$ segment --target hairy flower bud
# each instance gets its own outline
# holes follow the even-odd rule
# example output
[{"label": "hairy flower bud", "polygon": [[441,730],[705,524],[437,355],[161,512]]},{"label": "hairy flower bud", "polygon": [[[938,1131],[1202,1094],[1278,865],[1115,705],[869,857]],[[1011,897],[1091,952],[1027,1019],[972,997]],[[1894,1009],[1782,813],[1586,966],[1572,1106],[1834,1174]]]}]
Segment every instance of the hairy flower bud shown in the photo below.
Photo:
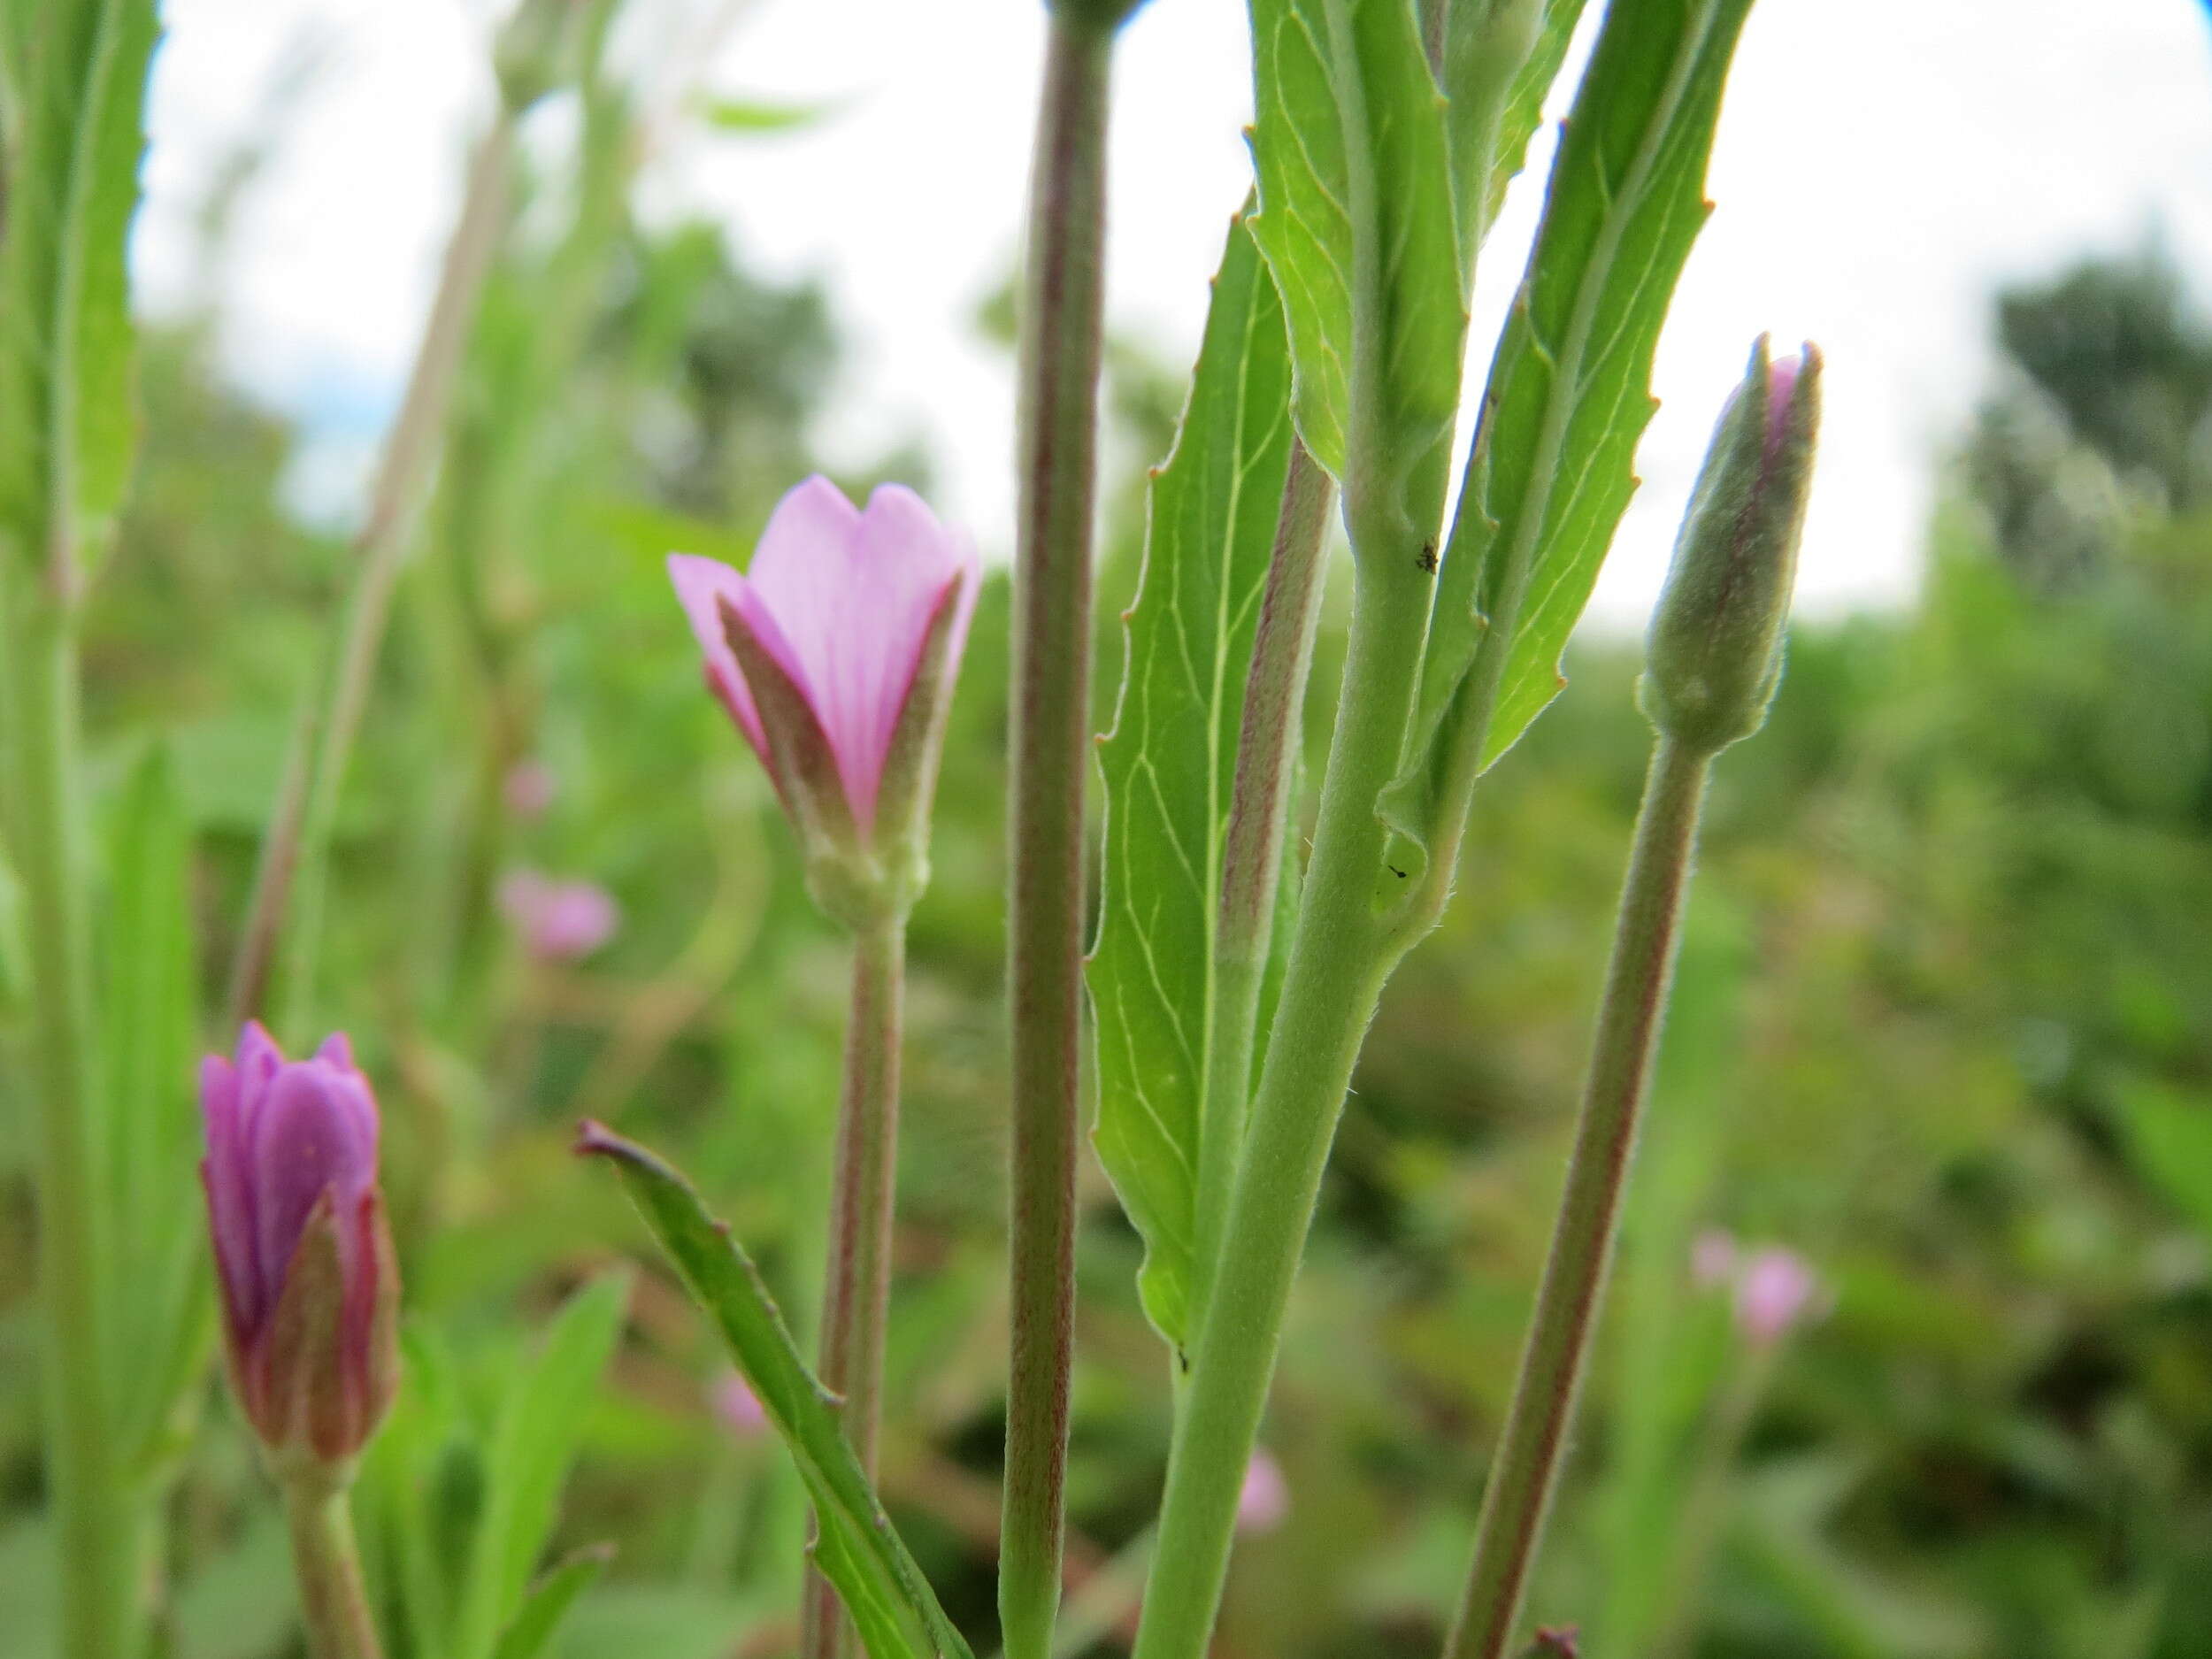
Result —
[{"label": "hairy flower bud", "polygon": [[1649,635],[1647,667],[1640,690],[1642,706],[1659,730],[1678,741],[1709,754],[1749,735],[1761,726],[1779,677],[1784,629],[1794,579],[1797,549],[1813,468],[1819,407],[1820,355],[1809,343],[1799,354],[1770,363],[1763,336],[1754,348],[1749,372],[1724,410],[1688,507]]},{"label": "hairy flower bud", "polygon": [[926,829],[947,709],[980,580],[976,553],[965,536],[941,524],[917,495],[897,485],[878,488],[863,511],[826,479],[815,476],[788,492],[772,516],[747,573],[708,558],[672,554],[669,573],[704,656],[707,682],[761,758],[806,849],[810,882],[824,906],[849,923],[910,904],[926,878]]},{"label": "hairy flower bud", "polygon": [[343,1034],[333,1034],[309,1060],[289,1063],[259,1024],[247,1025],[234,1060],[211,1056],[203,1061],[200,1081],[207,1151],[202,1165],[221,1296],[227,1368],[241,1406],[263,1443],[279,1462],[340,1471],[359,1453],[380,1423],[396,1387],[397,1272],[377,1183],[378,1110]]}]

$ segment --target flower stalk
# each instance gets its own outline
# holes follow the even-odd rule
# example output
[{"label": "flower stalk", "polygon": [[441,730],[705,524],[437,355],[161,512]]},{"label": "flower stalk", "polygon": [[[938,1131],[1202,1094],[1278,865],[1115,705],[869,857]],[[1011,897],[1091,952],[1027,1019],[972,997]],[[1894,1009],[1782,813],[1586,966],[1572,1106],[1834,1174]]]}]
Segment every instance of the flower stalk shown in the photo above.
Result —
[{"label": "flower stalk", "polygon": [[1051,8],[1034,153],[1026,262],[1021,292],[1017,541],[1013,589],[1009,964],[1012,1128],[1010,1181],[1010,1363],[999,1603],[1007,1659],[1047,1659],[1060,1594],[1070,1371],[1072,1358],[1073,1248],[1084,884],[1083,823],[1088,746],[1093,534],[1102,319],[1103,221],[1110,71],[1115,31],[1131,6],[1123,0],[1061,0]]},{"label": "flower stalk", "polygon": [[349,1482],[329,1482],[302,1473],[281,1481],[283,1501],[310,1659],[381,1659],[381,1649],[369,1610],[349,1506]]},{"label": "flower stalk", "polygon": [[353,744],[360,725],[396,584],[439,452],[453,385],[504,218],[511,183],[518,107],[503,101],[472,159],[460,211],[398,416],[386,441],[356,551],[351,583],[334,620],[327,679],[304,703],[288,766],[265,834],[246,922],[233,967],[227,999],[228,1024],[237,1025],[260,1013],[270,999],[272,977],[281,967],[280,1030],[305,1022],[311,1000],[326,863]]},{"label": "flower stalk", "polygon": [[[131,1580],[130,1504],[113,1426],[105,1239],[94,1123],[87,885],[76,849],[86,845],[77,791],[81,772],[75,609],[66,596],[74,574],[58,559],[50,579],[18,560],[0,573],[8,603],[4,691],[6,726],[4,794],[11,857],[25,898],[25,932],[30,959],[29,1093],[35,1095],[40,1283],[46,1324],[42,1344],[49,1417],[47,1476],[55,1518],[57,1569],[61,1579],[62,1652],[70,1659],[119,1659],[135,1620]],[[73,568],[75,545],[63,541],[61,556]]]}]

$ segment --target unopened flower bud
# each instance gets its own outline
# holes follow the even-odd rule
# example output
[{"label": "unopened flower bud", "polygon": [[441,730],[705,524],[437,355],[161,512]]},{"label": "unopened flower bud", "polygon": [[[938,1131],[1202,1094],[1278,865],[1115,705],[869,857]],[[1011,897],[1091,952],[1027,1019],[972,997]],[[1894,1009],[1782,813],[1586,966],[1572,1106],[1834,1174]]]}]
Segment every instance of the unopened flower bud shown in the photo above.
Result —
[{"label": "unopened flower bud", "polygon": [[230,1380],[245,1415],[280,1469],[310,1468],[339,1478],[372,1437],[389,1406],[397,1384],[397,1271],[377,1182],[378,1111],[344,1035],[333,1034],[309,1060],[289,1063],[259,1024],[248,1025],[233,1061],[210,1056],[202,1064],[200,1087],[207,1148],[202,1166],[223,1310],[223,1328]]},{"label": "unopened flower bud", "polygon": [[1660,731],[1679,742],[1709,754],[1753,733],[1762,724],[1779,677],[1784,629],[1794,579],[1797,550],[1812,473],[1819,406],[1820,356],[1813,346],[1770,364],[1764,336],[1754,348],[1749,372],[1724,409],[1685,518],[1649,635],[1647,665],[1640,693],[1643,708]]},{"label": "unopened flower bud", "polygon": [[926,830],[947,711],[978,588],[979,565],[967,536],[941,524],[916,494],[897,485],[881,487],[857,510],[829,480],[813,476],[788,492],[772,516],[747,573],[708,558],[672,554],[668,571],[704,656],[707,682],[761,758],[806,851],[810,884],[826,910],[854,925],[910,906],[926,879]]}]

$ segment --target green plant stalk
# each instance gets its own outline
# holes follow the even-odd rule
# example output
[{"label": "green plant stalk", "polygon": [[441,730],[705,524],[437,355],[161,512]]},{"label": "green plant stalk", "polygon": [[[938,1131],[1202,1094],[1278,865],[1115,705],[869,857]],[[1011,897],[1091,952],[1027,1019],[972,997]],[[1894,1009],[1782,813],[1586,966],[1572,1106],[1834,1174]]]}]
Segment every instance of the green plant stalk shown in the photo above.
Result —
[{"label": "green plant stalk", "polygon": [[[817,1371],[822,1385],[842,1398],[841,1421],[847,1442],[872,1483],[875,1476],[894,1215],[903,986],[904,918],[894,912],[861,926],[855,932],[851,993],[832,1184],[828,1246]],[[802,1659],[825,1659],[854,1650],[855,1633],[829,1581],[810,1569],[802,1597]]]},{"label": "green plant stalk", "polygon": [[1007,1659],[1048,1659],[1060,1594],[1074,1288],[1073,1250],[1084,895],[1084,788],[1088,764],[1092,560],[1102,301],[1106,139],[1115,8],[1061,3],[1051,13],[1034,155],[1027,259],[1022,286],[1018,528],[1013,592],[1009,979],[1011,1005],[1012,1141],[1010,1188],[1010,1361],[999,1603]]},{"label": "green plant stalk", "polygon": [[1375,803],[1397,771],[1419,676],[1418,649],[1432,591],[1394,513],[1356,511],[1351,524],[1358,559],[1344,685],[1320,799],[1315,838],[1285,980],[1223,1234],[1225,1245],[1194,1352],[1171,1455],[1155,1564],[1147,1590],[1134,1659],[1202,1659],[1225,1578],[1239,1493],[1265,1404],[1284,1317],[1339,1116],[1382,987],[1398,956],[1374,904],[1386,841]]},{"label": "green plant stalk", "polygon": [[326,681],[304,704],[288,766],[265,838],[227,997],[227,1024],[234,1027],[263,1010],[281,956],[280,1027],[294,1038],[310,1013],[326,862],[350,753],[359,726],[396,583],[440,449],[454,380],[505,215],[515,137],[515,115],[503,104],[472,158],[461,208],[399,413],[388,437],[357,547],[352,581],[334,622]]},{"label": "green plant stalk", "polygon": [[35,1095],[39,1278],[46,1326],[42,1339],[48,1413],[46,1479],[56,1523],[55,1555],[61,1590],[62,1652],[69,1659],[125,1659],[137,1617],[130,1495],[120,1463],[123,1448],[108,1364],[111,1308],[93,1091],[87,880],[78,854],[88,844],[79,807],[79,687],[74,609],[62,595],[64,563],[73,568],[75,548],[59,540],[54,580],[43,582],[25,567],[0,575],[10,588],[5,640],[5,803],[12,855],[25,901],[24,922],[30,960],[31,1090]]},{"label": "green plant stalk", "polygon": [[[1317,633],[1326,525],[1335,488],[1326,472],[1294,437],[1246,692],[1223,856],[1222,892],[1216,934],[1214,1025],[1208,1050],[1207,1108],[1200,1135],[1198,1190],[1202,1194],[1231,1191],[1248,1117],[1259,1007],[1283,872],[1285,836],[1302,733],[1304,695]],[[1196,1279],[1193,1288],[1191,1328],[1200,1328],[1219,1248],[1225,1206],[1202,1202],[1197,1210]]]},{"label": "green plant stalk", "polygon": [[1564,1191],[1506,1423],[1485,1494],[1469,1578],[1444,1650],[1445,1659],[1503,1659],[1509,1641],[1556,1479],[1609,1262],[1677,951],[1678,928],[1713,754],[1663,736],[1655,746],[1637,825]]},{"label": "green plant stalk", "polygon": [[369,1610],[349,1511],[349,1483],[310,1472],[280,1478],[309,1659],[381,1659],[381,1649]]},{"label": "green plant stalk", "polygon": [[1712,1413],[1678,1509],[1662,1607],[1645,1651],[1651,1659],[1682,1659],[1698,1633],[1700,1603],[1728,1511],[1734,1464],[1772,1372],[1776,1348],[1771,1344],[1755,1344],[1736,1368]]}]

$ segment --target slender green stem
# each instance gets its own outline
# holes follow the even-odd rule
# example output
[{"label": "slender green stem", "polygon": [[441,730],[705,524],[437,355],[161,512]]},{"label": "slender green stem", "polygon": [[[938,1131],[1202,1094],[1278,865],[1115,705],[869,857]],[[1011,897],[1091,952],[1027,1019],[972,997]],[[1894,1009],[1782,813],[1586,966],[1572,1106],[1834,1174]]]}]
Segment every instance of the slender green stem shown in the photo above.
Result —
[{"label": "slender green stem", "polygon": [[354,739],[358,730],[396,583],[439,451],[454,380],[503,219],[511,170],[516,118],[503,105],[475,152],[430,315],[420,341],[401,409],[388,438],[357,548],[352,583],[334,621],[325,681],[305,707],[265,838],[245,928],[234,963],[228,996],[228,1024],[234,1025],[262,1010],[280,955],[283,957],[282,1022],[288,1027],[309,1013],[326,858]]},{"label": "slender green stem", "polygon": [[[903,978],[904,919],[895,914],[870,923],[856,931],[850,1004],[832,1187],[829,1237],[818,1370],[823,1385],[841,1396],[844,1432],[864,1470],[873,1477],[876,1463],[895,1201]],[[854,1647],[853,1631],[826,1580],[810,1571],[803,1602],[803,1659],[823,1659]]]},{"label": "slender green stem", "polygon": [[1018,529],[1013,603],[1009,975],[1011,1001],[1010,1343],[999,1601],[1008,1659],[1048,1659],[1060,1591],[1073,1302],[1074,1167],[1077,1143],[1081,935],[1084,920],[1083,803],[1090,726],[1091,572],[1102,317],[1105,159],[1113,22],[1107,7],[1059,4],[1051,14],[1036,139],[1022,310]]},{"label": "slender green stem", "polygon": [[1235,1247],[1224,1250],[1196,1343],[1171,1456],[1156,1553],[1135,1650],[1136,1659],[1202,1659],[1225,1582],[1239,1492],[1264,1407],[1283,1320],[1329,1149],[1361,1045],[1394,957],[1376,910],[1375,894],[1384,876],[1385,832],[1375,803],[1397,770],[1419,671],[1417,649],[1431,591],[1413,547],[1380,545],[1371,525],[1353,525],[1360,554],[1345,677],[1296,931],[1223,1237]]},{"label": "slender green stem", "polygon": [[1697,1634],[1699,1609],[1728,1509],[1735,1463],[1773,1370],[1774,1348],[1770,1345],[1753,1345],[1740,1358],[1713,1410],[1700,1445],[1693,1473],[1679,1501],[1669,1552],[1670,1564],[1663,1581],[1661,1609],[1644,1651],[1652,1659],[1682,1659]]},{"label": "slender green stem", "polygon": [[1447,1659],[1502,1659],[1507,1649],[1555,1482],[1609,1260],[1676,955],[1678,925],[1712,755],[1663,736],[1655,750],[1635,834],[1564,1192],[1504,1431],[1485,1495],[1468,1582],[1444,1651]]},{"label": "slender green stem", "polygon": [[55,589],[20,567],[0,577],[11,586],[4,643],[7,732],[4,795],[12,858],[24,899],[24,925],[30,960],[31,1093],[35,1095],[39,1276],[46,1324],[42,1343],[48,1396],[47,1480],[56,1525],[55,1553],[62,1591],[62,1652],[71,1659],[122,1659],[135,1617],[129,1505],[123,1480],[108,1363],[105,1228],[102,1219],[90,1036],[88,918],[79,803],[78,674],[73,611]]},{"label": "slender green stem", "polygon": [[349,1484],[307,1472],[280,1479],[310,1659],[380,1659],[381,1649],[369,1610],[349,1511]]},{"label": "slender green stem", "polygon": [[[1244,704],[1223,857],[1223,881],[1215,954],[1215,1031],[1210,1046],[1206,1116],[1201,1126],[1198,1188],[1202,1194],[1230,1191],[1247,1125],[1262,987],[1272,938],[1292,787],[1295,780],[1305,692],[1317,627],[1325,561],[1321,556],[1334,485],[1325,471],[1294,437]],[[1217,1254],[1225,1206],[1202,1202],[1198,1210],[1197,1278],[1192,1298],[1191,1327],[1199,1328]]]}]

